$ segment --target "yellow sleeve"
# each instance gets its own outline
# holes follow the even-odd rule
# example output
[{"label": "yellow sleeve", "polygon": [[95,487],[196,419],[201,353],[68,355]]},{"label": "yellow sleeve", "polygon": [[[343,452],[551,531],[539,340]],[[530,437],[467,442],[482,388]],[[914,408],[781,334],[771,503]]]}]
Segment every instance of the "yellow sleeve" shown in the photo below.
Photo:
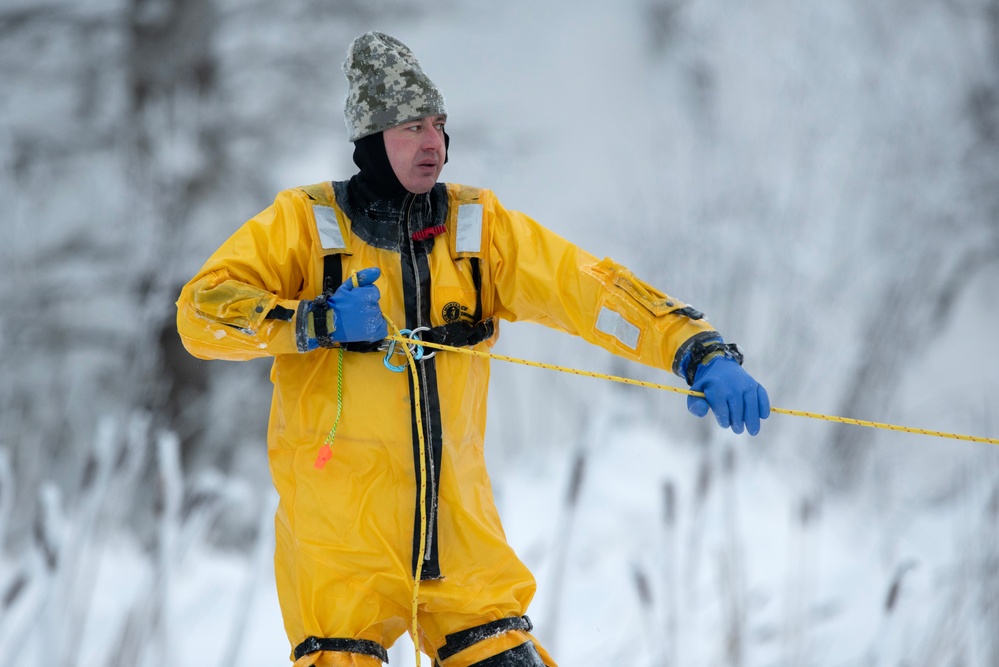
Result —
[{"label": "yellow sleeve", "polygon": [[600,260],[519,212],[506,210],[489,192],[484,198],[483,228],[489,253],[487,265],[495,295],[493,312],[502,319],[533,321],[578,336],[611,352],[661,369],[674,371],[677,355],[695,335],[714,332],[713,327],[689,306],[641,281],[628,269],[608,258]]},{"label": "yellow sleeve", "polygon": [[[177,302],[177,327],[186,349],[194,356],[206,359],[242,360],[273,355],[298,352],[295,335],[301,292],[309,267],[314,242],[308,226],[308,204],[305,195],[297,191],[281,192],[273,204],[239,228],[208,260],[201,269],[183,289]],[[272,311],[283,313],[283,319],[267,319]]]}]

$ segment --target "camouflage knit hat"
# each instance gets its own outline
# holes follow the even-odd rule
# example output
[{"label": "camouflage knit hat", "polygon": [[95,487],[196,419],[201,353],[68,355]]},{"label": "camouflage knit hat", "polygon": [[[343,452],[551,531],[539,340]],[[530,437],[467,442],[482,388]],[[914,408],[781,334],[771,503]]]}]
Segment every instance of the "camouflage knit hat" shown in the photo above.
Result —
[{"label": "camouflage knit hat", "polygon": [[447,115],[443,94],[423,72],[418,61],[410,49],[398,40],[381,32],[368,32],[356,38],[350,45],[342,68],[348,80],[348,89],[345,105],[345,118],[350,142],[409,121],[433,115]]}]

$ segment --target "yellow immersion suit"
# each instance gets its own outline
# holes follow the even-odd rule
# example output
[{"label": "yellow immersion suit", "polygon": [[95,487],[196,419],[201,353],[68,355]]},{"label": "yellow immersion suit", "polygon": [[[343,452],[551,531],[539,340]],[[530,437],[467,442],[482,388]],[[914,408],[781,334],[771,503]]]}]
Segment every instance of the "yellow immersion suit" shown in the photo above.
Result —
[{"label": "yellow immersion suit", "polygon": [[[616,354],[671,370],[682,347],[714,330],[694,310],[638,281],[628,270],[608,259],[601,261],[519,213],[504,209],[491,191],[438,183],[440,218],[419,230],[405,229],[398,247],[363,240],[345,212],[343,191],[328,183],[280,192],[273,204],[239,229],[184,288],[178,302],[178,329],[189,352],[201,358],[239,360],[272,355],[273,398],[268,435],[269,462],[280,500],[276,516],[276,579],[286,631],[294,648],[310,637],[355,638],[389,647],[409,626],[418,526],[419,468],[414,442],[413,387],[408,373],[387,371],[380,353],[344,352],[342,414],[329,463],[317,469],[317,455],[337,416],[337,349],[304,351],[296,335],[299,303],[321,294],[325,257],[339,255],[343,280],[364,268],[378,266],[381,310],[399,327],[434,326],[472,317],[535,321],[581,337]],[[439,351],[432,360],[420,362],[422,418],[427,442],[427,551],[419,600],[420,644],[443,667],[461,667],[527,642],[534,642],[546,665],[555,665],[525,628],[512,629],[442,658],[440,650],[452,633],[525,613],[535,591],[534,578],[508,545],[494,503],[483,454],[489,359]],[[297,664],[378,665],[378,658],[351,653],[327,652],[305,655]],[[496,337],[475,346],[488,351]]]}]

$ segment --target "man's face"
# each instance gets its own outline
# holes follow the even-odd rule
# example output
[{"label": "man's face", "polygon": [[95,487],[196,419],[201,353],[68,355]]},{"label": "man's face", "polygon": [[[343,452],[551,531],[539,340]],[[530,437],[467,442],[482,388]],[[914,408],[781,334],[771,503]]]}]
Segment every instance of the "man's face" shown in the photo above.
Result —
[{"label": "man's face", "polygon": [[444,165],[445,155],[444,128],[446,117],[441,115],[426,117],[398,125],[384,131],[383,135],[388,158],[395,174],[407,191],[417,194],[422,194],[431,190],[436,182]]}]

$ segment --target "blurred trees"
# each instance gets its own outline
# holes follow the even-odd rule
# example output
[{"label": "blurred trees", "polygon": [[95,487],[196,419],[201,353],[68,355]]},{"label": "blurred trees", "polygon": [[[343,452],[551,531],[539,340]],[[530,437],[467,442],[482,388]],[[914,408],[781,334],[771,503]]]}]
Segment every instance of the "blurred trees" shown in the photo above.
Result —
[{"label": "blurred trees", "polygon": [[[713,3],[648,2],[645,12],[649,51],[654,54],[647,77],[664,128],[648,150],[652,166],[641,185],[652,194],[638,197],[645,238],[663,237],[670,248],[648,252],[649,271],[657,283],[698,304],[718,327],[747,350],[747,364],[771,390],[776,404],[887,422],[904,414],[898,400],[908,372],[929,356],[946,355],[953,359],[955,372],[965,373],[971,389],[995,373],[995,366],[957,368],[969,334],[950,330],[954,309],[973,280],[999,260],[999,2],[839,3],[808,9],[775,0],[727,9]],[[878,432],[786,421],[767,426],[781,429],[782,443],[808,461],[826,485],[842,491],[854,491],[864,480]],[[821,447],[800,448],[802,442],[825,441]],[[932,391],[933,379],[920,379]]]},{"label": "blurred trees", "polygon": [[[964,285],[999,256],[999,2],[925,3],[908,19],[901,3],[875,8],[848,2],[836,11],[790,10],[777,0],[723,12],[711,3],[647,2],[639,15],[647,32],[644,102],[662,130],[630,153],[638,164],[639,194],[629,194],[635,170],[619,173],[629,219],[638,233],[613,237],[634,256],[637,273],[702,307],[730,338],[742,342],[781,398],[808,390],[808,406],[827,405],[847,416],[882,419],[906,366],[936,341]],[[261,457],[239,457],[236,443],[262,442],[267,363],[215,364],[194,360],[182,349],[173,329],[173,300],[179,287],[236,223],[266,205],[299,155],[319,164],[303,179],[350,173],[349,154],[338,146],[342,87],[339,64],[348,39],[379,17],[403,23],[421,17],[416,2],[329,3],[301,0],[273,6],[235,0],[112,0],[81,5],[62,3],[4,9],[0,15],[0,69],[9,91],[2,106],[0,193],[12,242],[3,248],[5,310],[0,322],[1,442],[27,480],[52,475],[70,489],[99,416],[144,411],[180,435],[187,466],[248,467],[248,474],[263,476]],[[845,488],[856,477],[874,433],[839,428],[828,435],[826,481]],[[603,220],[621,217],[620,199],[595,199],[594,238],[607,234]],[[661,238],[668,224],[668,252],[641,240]],[[30,512],[19,513],[12,533],[21,536]],[[462,147],[473,162],[482,149],[469,140]],[[31,490],[21,487],[17,505],[31,506]],[[794,425],[791,441],[815,431]]]},{"label": "blurred trees", "polygon": [[[217,0],[110,0],[81,3],[56,2],[0,9],[0,72],[6,92],[0,107],[0,193],[5,203],[2,259],[4,312],[0,319],[0,420],[0,446],[10,450],[19,481],[15,514],[6,540],[21,540],[34,512],[34,480],[52,478],[72,496],[99,418],[110,415],[126,421],[135,410],[151,414],[150,429],[169,428],[181,435],[184,464],[191,469],[214,466],[264,480],[264,429],[269,393],[266,362],[243,364],[206,363],[185,353],[175,333],[173,302],[181,286],[238,223],[265,207],[279,188],[280,169],[302,151],[314,156],[342,140],[340,63],[345,45],[364,22],[390,11],[399,19],[416,19],[415,3],[290,2],[277,5]],[[242,443],[257,443],[254,456],[237,455]],[[337,158],[331,157],[318,171],[332,172]]]}]

